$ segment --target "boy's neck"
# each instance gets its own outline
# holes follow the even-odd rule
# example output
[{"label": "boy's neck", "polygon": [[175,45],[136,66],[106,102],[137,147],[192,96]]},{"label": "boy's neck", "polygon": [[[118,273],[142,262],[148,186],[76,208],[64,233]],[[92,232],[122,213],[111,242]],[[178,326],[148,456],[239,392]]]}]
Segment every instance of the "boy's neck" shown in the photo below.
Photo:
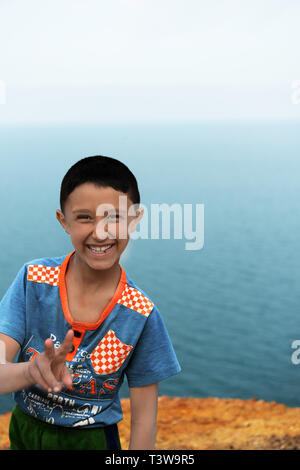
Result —
[{"label": "boy's neck", "polygon": [[121,275],[121,269],[118,263],[113,265],[110,269],[106,270],[94,270],[85,263],[83,263],[75,252],[70,258],[68,265],[67,271],[72,272],[72,277],[78,285],[78,287],[83,289],[85,293],[86,292],[90,291],[92,292],[101,290],[103,291],[107,290],[116,289],[119,283]]}]

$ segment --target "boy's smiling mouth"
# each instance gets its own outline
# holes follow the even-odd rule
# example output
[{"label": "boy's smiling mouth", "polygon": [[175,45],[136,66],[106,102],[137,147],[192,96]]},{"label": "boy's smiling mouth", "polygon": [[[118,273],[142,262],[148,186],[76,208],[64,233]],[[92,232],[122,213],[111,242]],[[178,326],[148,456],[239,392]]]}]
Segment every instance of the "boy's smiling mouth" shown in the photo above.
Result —
[{"label": "boy's smiling mouth", "polygon": [[111,253],[112,249],[115,244],[115,242],[107,244],[109,243],[107,243],[102,245],[87,245],[88,248],[90,252],[94,255],[103,256],[106,254],[107,254]]}]

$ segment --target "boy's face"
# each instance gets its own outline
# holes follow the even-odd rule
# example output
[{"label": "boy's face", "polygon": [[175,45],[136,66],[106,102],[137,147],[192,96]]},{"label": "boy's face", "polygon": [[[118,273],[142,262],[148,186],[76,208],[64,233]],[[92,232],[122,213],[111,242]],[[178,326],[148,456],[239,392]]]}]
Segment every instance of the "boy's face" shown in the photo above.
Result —
[{"label": "boy's face", "polygon": [[[127,212],[133,204],[127,195],[110,187],[99,187],[92,183],[84,183],[74,189],[67,199],[65,207],[65,217],[60,210],[56,210],[56,217],[71,238],[72,244],[78,256],[92,268],[97,269],[108,269],[119,262],[119,258],[129,242],[130,232],[134,231],[143,214],[143,210],[141,207],[134,216],[132,210]],[[109,245],[113,245],[108,249],[100,252],[104,247]]]}]

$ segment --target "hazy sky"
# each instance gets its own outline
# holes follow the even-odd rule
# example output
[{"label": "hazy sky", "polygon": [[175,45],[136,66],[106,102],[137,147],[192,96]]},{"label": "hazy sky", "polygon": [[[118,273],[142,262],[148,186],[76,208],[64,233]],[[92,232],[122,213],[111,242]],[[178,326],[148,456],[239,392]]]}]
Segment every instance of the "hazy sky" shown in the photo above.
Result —
[{"label": "hazy sky", "polygon": [[29,122],[60,122],[145,121],[205,119],[262,117],[300,117],[300,104],[292,103],[293,82],[300,79],[300,34],[299,30],[300,0],[113,0],[109,1],[95,0],[0,0],[0,79],[5,85],[5,103],[0,105],[0,123]]}]

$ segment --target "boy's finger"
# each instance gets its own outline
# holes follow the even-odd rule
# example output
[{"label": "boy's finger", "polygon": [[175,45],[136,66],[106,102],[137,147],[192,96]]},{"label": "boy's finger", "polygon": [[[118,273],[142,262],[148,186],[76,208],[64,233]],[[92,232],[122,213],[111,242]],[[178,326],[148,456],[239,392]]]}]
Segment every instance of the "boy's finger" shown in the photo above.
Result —
[{"label": "boy's finger", "polygon": [[55,354],[53,341],[49,338],[47,338],[44,343],[44,352],[46,356],[49,360],[52,360],[54,358]]},{"label": "boy's finger", "polygon": [[37,366],[35,369],[31,374],[37,385],[40,385],[46,392],[50,392],[51,391],[51,387],[49,385],[43,378],[41,373],[38,368]]},{"label": "boy's finger", "polygon": [[48,392],[55,391],[53,392],[58,392],[60,388],[59,384],[51,370],[49,363],[44,360],[41,360],[36,362],[37,368],[37,374],[39,374],[43,382],[46,383],[47,389]]},{"label": "boy's finger", "polygon": [[72,379],[72,375],[67,366],[64,366],[61,376],[61,380],[64,386],[68,387],[67,388],[71,387],[73,378]]},{"label": "boy's finger", "polygon": [[70,351],[72,349],[74,333],[72,329],[67,332],[63,341],[59,348],[57,350],[59,354],[65,357]]}]

